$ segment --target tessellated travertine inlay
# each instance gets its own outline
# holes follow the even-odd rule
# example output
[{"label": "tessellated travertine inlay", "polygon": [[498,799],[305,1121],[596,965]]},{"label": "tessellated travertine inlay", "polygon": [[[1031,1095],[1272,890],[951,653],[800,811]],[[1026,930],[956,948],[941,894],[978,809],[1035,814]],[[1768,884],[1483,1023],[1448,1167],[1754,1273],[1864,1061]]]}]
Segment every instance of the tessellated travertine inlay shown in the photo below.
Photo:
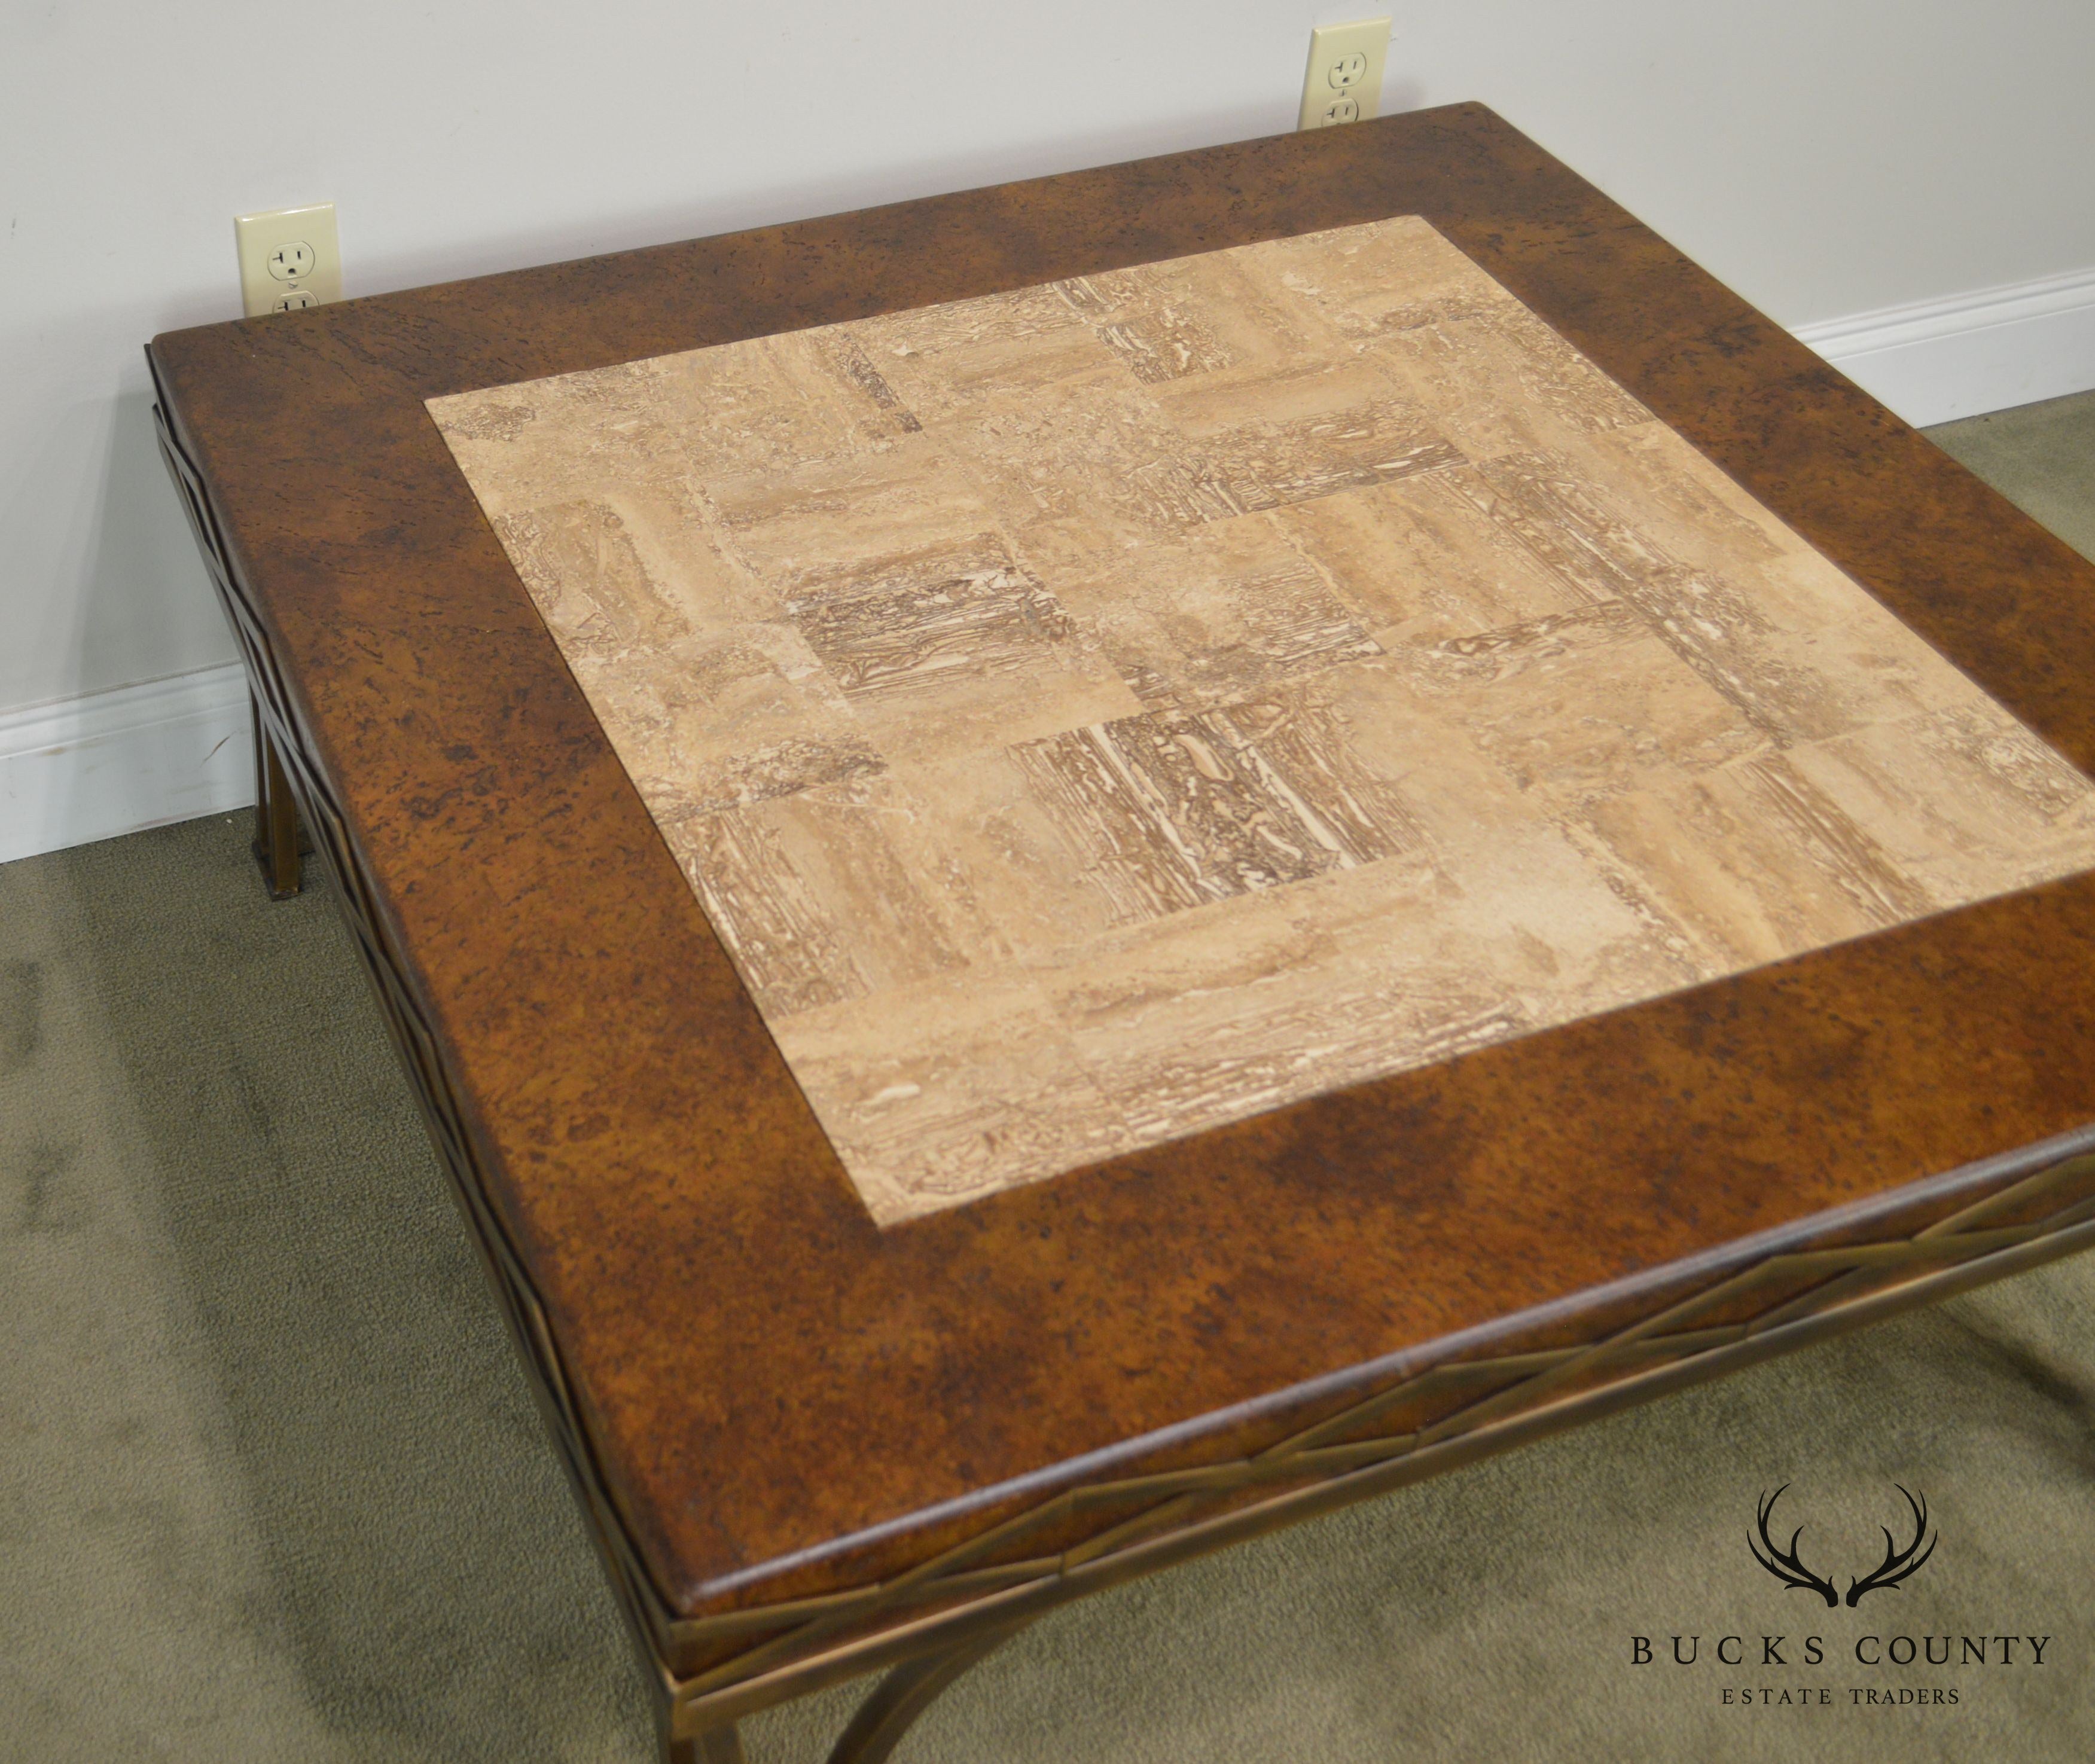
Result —
[{"label": "tessellated travertine inlay", "polygon": [[1432,230],[1399,219],[438,400],[429,409],[868,1205],[884,1225],[1320,1092],[2095,866],[2095,787]]}]

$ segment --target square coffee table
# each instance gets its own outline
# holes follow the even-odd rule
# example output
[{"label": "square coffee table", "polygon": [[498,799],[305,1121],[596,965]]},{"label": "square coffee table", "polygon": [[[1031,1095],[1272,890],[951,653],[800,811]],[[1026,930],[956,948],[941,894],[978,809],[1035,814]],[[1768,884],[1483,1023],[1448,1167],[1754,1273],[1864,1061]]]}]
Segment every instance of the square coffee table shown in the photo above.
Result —
[{"label": "square coffee table", "polygon": [[1488,110],[1465,105],[159,337],[150,346],[163,449],[251,674],[258,724],[258,852],[272,892],[297,889],[302,821],[338,894],[654,1682],[666,1757],[734,1759],[738,1717],[829,1682],[887,1666],[835,1755],[877,1760],[954,1675],[1055,1604],[2095,1242],[2095,570]]}]

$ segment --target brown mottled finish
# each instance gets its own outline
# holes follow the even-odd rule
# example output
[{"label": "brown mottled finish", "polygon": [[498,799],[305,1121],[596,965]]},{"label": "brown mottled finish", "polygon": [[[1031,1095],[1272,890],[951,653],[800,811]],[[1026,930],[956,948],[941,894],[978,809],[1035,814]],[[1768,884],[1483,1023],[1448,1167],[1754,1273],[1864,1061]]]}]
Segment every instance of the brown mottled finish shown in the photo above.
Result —
[{"label": "brown mottled finish", "polygon": [[[859,1204],[421,404],[424,399],[1392,214],[1422,214],[2084,770],[2095,767],[2095,571],[1583,181],[1484,109],[1466,105],[161,337],[152,346],[165,398],[287,677],[298,745],[328,780],[460,1102],[473,1152],[547,1321],[595,1462],[642,1570],[670,1610],[696,1616],[861,1583],[1102,1466],[1074,1461],[1180,1427],[1161,1463],[1233,1457],[1276,1429],[1238,1407],[1435,1342],[1630,1277],[1645,1282],[1548,1324],[1581,1339],[1679,1293],[1667,1263],[1873,1196],[1902,1226],[1950,1204],[1902,1201],[1901,1186],[2095,1120],[2095,877],[2078,877],[1260,1117],[882,1233]],[[1021,1475],[1037,1483],[974,1512],[951,1506]]]}]

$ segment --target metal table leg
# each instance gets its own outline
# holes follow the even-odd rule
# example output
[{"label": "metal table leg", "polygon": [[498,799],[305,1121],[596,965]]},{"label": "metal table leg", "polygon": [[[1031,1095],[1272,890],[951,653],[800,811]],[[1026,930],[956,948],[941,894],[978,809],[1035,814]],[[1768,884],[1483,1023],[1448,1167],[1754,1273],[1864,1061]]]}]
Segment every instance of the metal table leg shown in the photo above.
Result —
[{"label": "metal table leg", "polygon": [[255,739],[256,781],[256,833],[251,847],[272,899],[284,900],[299,894],[302,886],[297,811],[283,764],[261,716],[259,708],[250,695],[250,714]]}]

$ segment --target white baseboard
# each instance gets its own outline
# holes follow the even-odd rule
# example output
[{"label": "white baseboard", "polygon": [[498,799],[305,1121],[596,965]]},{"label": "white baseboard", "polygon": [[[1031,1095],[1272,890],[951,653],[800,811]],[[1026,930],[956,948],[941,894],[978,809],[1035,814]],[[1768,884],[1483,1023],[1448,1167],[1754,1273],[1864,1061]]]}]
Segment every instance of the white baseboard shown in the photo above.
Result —
[{"label": "white baseboard", "polygon": [[[245,806],[254,799],[246,682],[237,665],[229,665],[0,715],[0,862],[156,825]],[[2095,388],[2095,268],[1805,325],[1796,335],[1909,421],[1921,426]]]},{"label": "white baseboard", "polygon": [[1799,327],[1797,338],[1911,424],[1922,426],[2095,389],[2095,269],[2085,269],[2013,285],[1987,289]]},{"label": "white baseboard", "polygon": [[236,664],[0,714],[0,862],[250,804],[255,796],[247,689],[242,669]]}]

